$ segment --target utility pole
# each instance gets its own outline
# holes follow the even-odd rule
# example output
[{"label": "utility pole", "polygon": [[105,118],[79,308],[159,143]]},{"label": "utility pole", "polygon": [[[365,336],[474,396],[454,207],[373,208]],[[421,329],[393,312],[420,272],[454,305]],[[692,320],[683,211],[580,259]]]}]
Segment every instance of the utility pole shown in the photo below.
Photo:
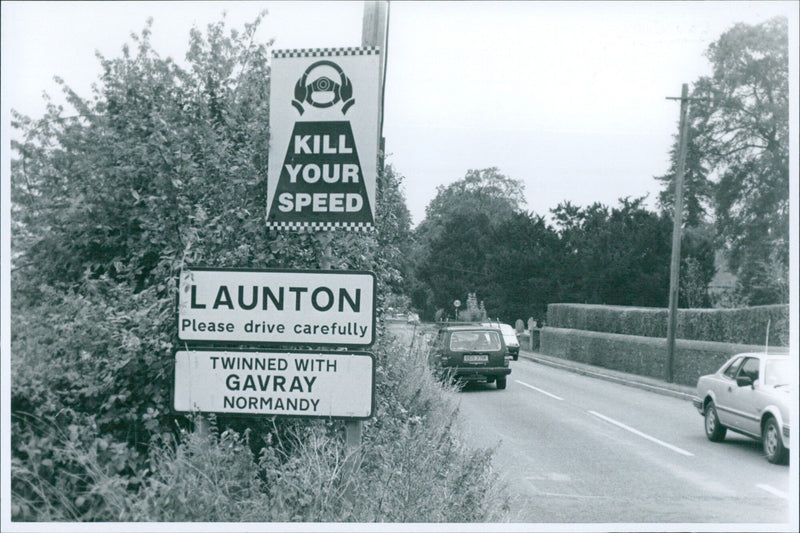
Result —
[{"label": "utility pole", "polygon": [[383,114],[385,86],[385,73],[387,61],[389,2],[385,1],[364,1],[364,7],[362,25],[362,47],[380,47],[381,61],[379,78],[380,98],[379,116],[378,120],[379,128],[378,134],[379,156],[379,171],[383,170],[384,163],[385,141],[383,134]]},{"label": "utility pole", "polygon": [[675,181],[675,194],[673,220],[673,229],[670,274],[669,303],[669,312],[667,332],[667,381],[671,383],[674,379],[674,361],[677,308],[679,292],[679,275],[683,206],[683,187],[685,160],[688,141],[688,110],[689,106],[688,85],[683,83],[681,98],[671,97],[666,99],[681,101],[680,116],[680,135],[679,148]]},{"label": "utility pole", "polygon": [[[378,137],[379,144],[379,173],[383,166],[383,160],[384,140],[382,136],[383,118],[383,94],[386,58],[386,52],[388,17],[388,1],[364,1],[362,36],[362,47],[380,47],[381,63],[379,79],[380,94],[379,119],[379,130],[375,132]],[[357,458],[362,436],[362,420],[346,420],[345,425],[345,445],[347,457],[344,464],[345,471],[354,472],[358,462]]]}]

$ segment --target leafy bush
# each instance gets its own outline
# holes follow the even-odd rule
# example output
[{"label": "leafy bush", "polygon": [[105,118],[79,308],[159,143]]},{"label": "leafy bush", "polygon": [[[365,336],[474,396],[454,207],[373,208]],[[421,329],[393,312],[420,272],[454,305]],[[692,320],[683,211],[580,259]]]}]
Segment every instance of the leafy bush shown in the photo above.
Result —
[{"label": "leafy bush", "polygon": [[[260,436],[266,444],[256,456],[251,449],[252,430],[241,432],[223,428],[214,417],[208,434],[180,431],[176,438],[168,434],[153,437],[144,470],[136,472],[122,467],[132,449],[123,443],[110,441],[83,425],[73,424],[63,433],[54,425],[40,438],[18,443],[12,465],[12,503],[15,520],[32,520],[327,522],[351,521],[398,522],[481,522],[502,520],[508,509],[507,497],[491,467],[492,450],[473,450],[460,436],[452,390],[444,390],[425,366],[425,347],[410,348],[382,340],[375,350],[378,363],[376,381],[377,415],[365,423],[357,468],[351,475],[344,467],[346,456],[341,421],[283,421],[283,431]],[[15,439],[33,434],[15,428]]]},{"label": "leafy bush", "polygon": [[[446,402],[430,381],[408,379],[425,374],[420,362],[386,343],[377,346],[379,415],[365,428],[363,458],[357,476],[344,476],[343,423],[262,418],[219,418],[210,436],[186,433],[191,421],[171,411],[170,393],[177,336],[175,310],[178,273],[187,265],[247,268],[336,268],[374,271],[377,279],[377,312],[404,288],[404,251],[410,240],[410,220],[400,187],[403,179],[388,166],[377,175],[376,233],[278,233],[268,231],[264,222],[269,114],[269,43],[257,43],[253,37],[260,18],[241,32],[226,30],[224,22],[211,24],[205,33],[193,29],[185,69],[160,56],[151,48],[149,24],[116,59],[101,58],[103,73],[89,100],[62,86],[77,115],[51,104],[40,121],[14,113],[14,125],[23,135],[11,145],[19,157],[12,161],[12,283],[11,394],[12,515],[13,520],[194,520],[315,521],[485,518],[494,514],[491,497],[472,505],[479,488],[474,482],[455,483],[468,472],[480,478],[492,475],[488,452],[471,452],[459,442],[444,415],[427,415],[423,410]],[[433,501],[421,509],[424,494],[394,495],[427,474],[419,464],[432,456],[444,460]],[[416,445],[421,452],[388,466],[392,453],[409,453]],[[376,504],[373,495],[381,493],[391,506]],[[384,335],[380,319],[377,337]]]}]

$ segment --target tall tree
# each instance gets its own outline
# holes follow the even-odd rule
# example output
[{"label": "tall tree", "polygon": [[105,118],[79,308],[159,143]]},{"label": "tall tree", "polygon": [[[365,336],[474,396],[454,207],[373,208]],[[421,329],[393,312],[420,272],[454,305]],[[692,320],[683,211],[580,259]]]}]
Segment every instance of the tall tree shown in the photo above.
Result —
[{"label": "tall tree", "polygon": [[457,212],[480,212],[497,216],[520,211],[525,203],[524,194],[524,185],[521,181],[505,176],[495,166],[481,170],[471,169],[467,171],[465,177],[446,186],[442,185],[438,186],[436,195],[426,208],[426,215],[419,228],[421,234],[425,234],[428,228],[435,227],[448,215]]},{"label": "tall tree", "polygon": [[[707,53],[713,67],[713,75],[698,79],[692,96],[706,98],[701,105],[696,105],[697,115],[694,125],[698,132],[695,142],[709,168],[718,178],[714,200],[717,233],[725,246],[731,268],[736,272],[745,295],[751,304],[775,303],[789,301],[778,278],[787,278],[789,262],[789,207],[788,22],[784,16],[756,25],[737,24],[709,46]],[[769,284],[769,278],[774,278],[777,283]]]},{"label": "tall tree", "polygon": [[[714,193],[713,182],[709,181],[708,173],[701,151],[694,140],[698,133],[697,128],[692,125],[697,113],[694,107],[690,107],[690,113],[688,133],[687,152],[685,157],[683,190],[683,214],[682,218],[684,227],[696,227],[707,221],[708,212],[711,208]],[[662,187],[657,200],[661,208],[671,213],[674,208],[675,194],[675,180],[677,172],[678,154],[680,141],[678,133],[673,138],[673,146],[670,152],[670,167],[667,173],[654,178],[662,183]]]},{"label": "tall tree", "polygon": [[524,199],[522,182],[501,174],[495,167],[468,171],[465,177],[447,186],[440,186],[436,196],[426,208],[426,217],[415,231],[416,241],[415,258],[417,281],[412,293],[412,302],[429,317],[433,317],[437,309],[450,310],[453,299],[464,300],[468,293],[475,293],[478,299],[484,301],[488,315],[510,321],[542,312],[554,284],[549,263],[556,255],[553,246],[557,241],[555,234],[542,219],[522,210]]}]

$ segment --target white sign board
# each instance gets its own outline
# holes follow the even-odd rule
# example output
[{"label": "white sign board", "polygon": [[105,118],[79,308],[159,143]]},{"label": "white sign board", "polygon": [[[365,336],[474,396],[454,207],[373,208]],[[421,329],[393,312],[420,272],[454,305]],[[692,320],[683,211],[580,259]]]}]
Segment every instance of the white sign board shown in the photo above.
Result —
[{"label": "white sign board", "polygon": [[271,64],[270,97],[270,137],[267,192],[267,226],[271,229],[331,229],[368,230],[374,227],[376,178],[377,174],[380,96],[379,83],[381,53],[377,47],[360,48],[341,48],[274,50]]},{"label": "white sign board", "polygon": [[375,328],[375,277],[373,273],[358,271],[259,270],[191,268],[182,272],[179,281],[178,314],[178,338],[184,342],[262,343],[297,345],[369,346],[374,342]]},{"label": "white sign board", "polygon": [[372,416],[374,408],[374,362],[371,354],[351,352],[325,353],[316,352],[214,351],[177,351],[175,361],[174,407],[177,412],[201,412],[252,415],[269,415],[365,419]]}]

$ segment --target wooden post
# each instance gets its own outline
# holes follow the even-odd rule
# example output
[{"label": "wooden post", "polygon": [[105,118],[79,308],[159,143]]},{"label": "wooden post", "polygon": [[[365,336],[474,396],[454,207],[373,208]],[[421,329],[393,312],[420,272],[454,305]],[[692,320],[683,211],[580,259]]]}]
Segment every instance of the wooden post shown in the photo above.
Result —
[{"label": "wooden post", "polygon": [[[381,90],[381,102],[378,110],[379,116],[379,129],[376,133],[378,137],[380,150],[380,159],[382,163],[384,143],[382,138],[383,116],[383,97],[384,75],[386,56],[386,45],[388,2],[384,1],[365,1],[364,6],[362,30],[362,47],[379,47],[381,54],[381,64],[379,78],[379,86]],[[355,470],[358,463],[358,450],[361,444],[362,432],[362,422],[358,420],[347,420],[345,424],[345,441],[346,457],[344,467],[347,474],[352,474]]]},{"label": "wooden post", "polygon": [[679,291],[679,278],[683,199],[682,193],[685,162],[688,138],[688,109],[689,101],[687,84],[683,84],[681,96],[680,127],[680,135],[679,148],[675,181],[675,196],[674,205],[672,247],[670,271],[669,306],[669,312],[667,332],[667,381],[671,383],[674,379],[674,365],[675,337],[677,310]]},{"label": "wooden post", "polygon": [[379,74],[380,102],[378,120],[379,128],[378,134],[379,156],[379,170],[383,169],[385,146],[385,140],[382,135],[383,129],[383,114],[385,79],[385,73],[387,58],[389,1],[364,1],[364,7],[362,25],[362,47],[380,47],[381,61]]}]

